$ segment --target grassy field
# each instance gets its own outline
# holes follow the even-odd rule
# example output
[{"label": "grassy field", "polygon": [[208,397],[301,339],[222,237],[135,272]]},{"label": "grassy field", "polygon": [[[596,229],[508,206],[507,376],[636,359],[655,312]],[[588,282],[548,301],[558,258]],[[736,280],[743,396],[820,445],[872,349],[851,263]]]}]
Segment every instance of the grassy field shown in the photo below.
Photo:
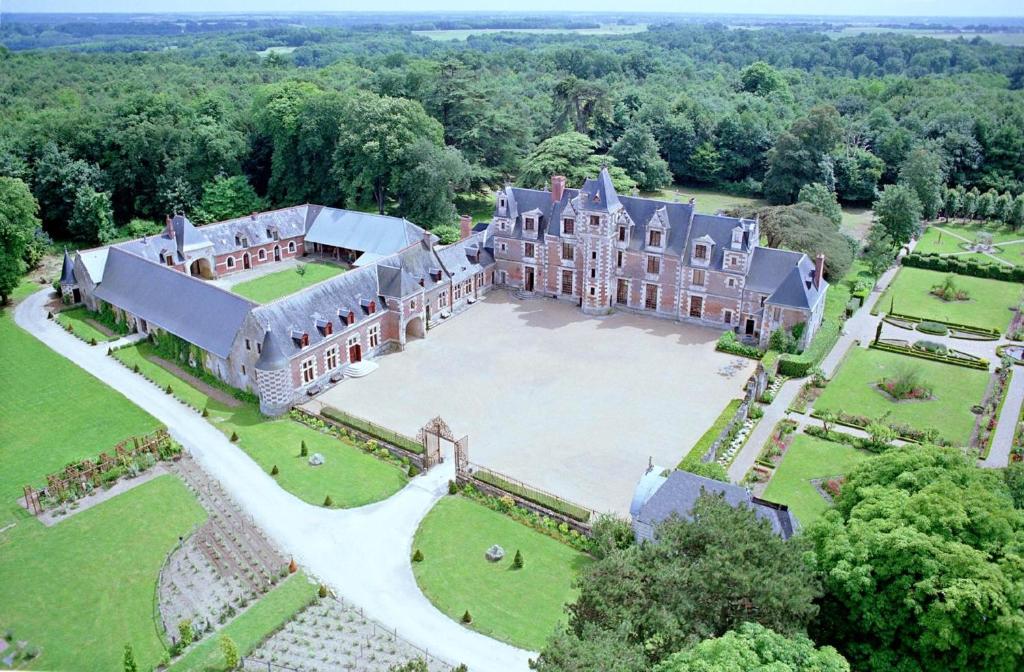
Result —
[{"label": "grassy field", "polygon": [[[158,421],[133,404],[126,398],[53,351],[14,323],[11,309],[0,310],[0,459],[0,500],[0,527],[4,526],[17,512],[15,501],[26,484],[42,485],[44,476],[75,460],[95,456],[130,436],[149,433],[159,426]],[[35,286],[27,285],[27,291],[36,290]]]},{"label": "grassy field", "polygon": [[795,437],[776,470],[763,495],[765,499],[788,505],[796,516],[802,527],[806,528],[828,509],[828,504],[811,483],[811,479],[825,478],[842,475],[857,464],[871,457],[871,453],[847,445],[819,439],[802,434]]},{"label": "grassy field", "polygon": [[[989,373],[959,366],[913,358],[901,354],[858,348],[854,348],[813,406],[816,411],[833,410],[876,418],[885,415],[888,423],[905,423],[919,429],[936,428],[942,437],[965,446],[969,440],[975,419],[970,407],[981,402],[989,380]],[[933,387],[933,398],[926,400],[897,402],[875,389],[875,384],[905,368],[912,368],[919,372],[923,382]]]},{"label": "grassy field", "polygon": [[258,303],[268,303],[284,296],[294,293],[312,285],[344,272],[342,267],[332,264],[312,262],[313,263],[303,263],[301,267],[305,269],[304,274],[299,274],[294,267],[266,275],[234,285],[231,291]]},{"label": "grassy field", "polygon": [[[588,557],[503,515],[462,497],[445,497],[425,517],[415,537],[414,548],[423,551],[424,561],[412,564],[418,584],[430,601],[450,617],[459,620],[468,609],[473,619],[472,628],[487,635],[530,650],[539,650],[565,619],[563,607],[575,598],[572,582],[577,573],[591,561]],[[483,556],[493,543],[502,546],[506,552],[504,559],[493,564]],[[516,549],[522,552],[525,567],[518,570],[511,568]]]},{"label": "grassy field", "polygon": [[218,638],[225,635],[234,640],[241,656],[245,656],[316,597],[317,588],[304,573],[298,572],[280,584],[225,627],[194,646],[187,654],[175,662],[169,669],[173,671],[190,672],[221,672],[230,669],[225,666]]},{"label": "grassy field", "polygon": [[[154,354],[151,345],[143,343],[116,351],[115,356],[129,366],[138,365],[142,373],[163,388],[171,384],[175,396],[194,407],[209,410],[209,421],[229,436],[235,431],[239,437],[239,444],[268,474],[276,464],[280,472],[275,478],[283,488],[311,504],[321,505],[329,494],[336,508],[356,507],[385,499],[403,487],[407,481],[404,471],[364,453],[357,448],[288,419],[270,420],[261,415],[255,407],[245,403],[233,408],[211,398],[147,358]],[[306,442],[309,454],[320,452],[325,458],[324,465],[313,467],[299,454],[302,440]]]},{"label": "grassy field", "polygon": [[131,642],[141,670],[156,665],[164,653],[153,618],[154,587],[161,564],[182,536],[205,519],[205,512],[180,480],[172,476],[163,476],[47,528],[33,520],[20,521],[14,529],[0,535],[0,623],[13,629],[16,639],[24,639],[41,648],[42,654],[31,666],[43,669],[70,670],[120,670],[123,644]]},{"label": "grassy field", "polygon": [[992,261],[991,257],[984,254],[966,251],[965,247],[967,243],[963,238],[973,242],[980,233],[989,233],[998,250],[991,255],[1016,266],[1024,263],[1024,242],[998,247],[1002,243],[1014,241],[1024,241],[1024,233],[1000,226],[971,223],[955,223],[934,223],[925,230],[915,248],[916,252],[933,252],[941,254],[954,254],[963,259],[972,258],[982,261]]},{"label": "grassy field", "polygon": [[412,31],[413,34],[439,41],[466,41],[470,36],[500,33],[547,34],[610,35],[621,35],[647,31],[647,24],[624,25],[616,24],[607,24],[596,28],[583,28],[579,29],[563,28],[551,28],[487,29],[483,28],[473,29],[425,30]]},{"label": "grassy field", "polygon": [[955,276],[956,286],[969,292],[969,301],[945,301],[931,294],[931,288],[942,283],[948,274],[937,271],[908,267],[903,267],[876,305],[879,310],[888,312],[891,304],[894,312],[927,319],[933,319],[1006,331],[1012,316],[1011,309],[1016,306],[1021,297],[1022,286],[1017,283],[960,275]]},{"label": "grassy field", "polygon": [[99,343],[106,341],[116,340],[119,336],[115,335],[108,336],[95,327],[88,319],[91,315],[90,311],[83,307],[78,307],[59,312],[55,315],[55,319],[63,326],[70,327],[75,335],[88,342],[94,339]]}]

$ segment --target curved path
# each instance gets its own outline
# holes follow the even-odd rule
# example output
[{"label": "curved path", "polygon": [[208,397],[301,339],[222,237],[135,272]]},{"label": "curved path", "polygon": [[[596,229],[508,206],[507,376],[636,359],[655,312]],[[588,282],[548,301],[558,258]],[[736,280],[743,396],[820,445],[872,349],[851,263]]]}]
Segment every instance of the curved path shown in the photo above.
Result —
[{"label": "curved path", "polygon": [[239,448],[192,410],[105,354],[107,345],[89,346],[47,319],[44,305],[51,290],[44,290],[28,297],[15,308],[15,322],[38,339],[121,393],[162,422],[212,477],[217,479],[270,538],[312,574],[331,586],[337,593],[410,642],[453,664],[465,663],[474,671],[510,672],[527,669],[530,653],[468,630],[438,611],[420,592],[410,567],[411,542],[421,519],[447,490],[447,481],[455,476],[451,459],[414,480],[401,491],[383,502],[351,510],[329,510],[307,504],[285,491]]}]

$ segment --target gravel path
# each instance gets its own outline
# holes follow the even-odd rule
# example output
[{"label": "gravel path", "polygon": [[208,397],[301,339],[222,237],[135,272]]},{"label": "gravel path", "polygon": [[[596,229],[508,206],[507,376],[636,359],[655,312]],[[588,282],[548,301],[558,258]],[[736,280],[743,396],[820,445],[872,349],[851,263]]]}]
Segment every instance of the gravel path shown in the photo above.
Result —
[{"label": "gravel path", "polygon": [[421,519],[446,491],[447,481],[454,476],[452,459],[415,479],[400,492],[383,502],[351,510],[328,510],[306,504],[279,487],[254,461],[196,413],[106,355],[106,348],[92,348],[47,319],[44,307],[51,289],[28,296],[15,310],[15,322],[59,353],[123,394],[167,426],[172,436],[186,447],[200,465],[222,485],[274,542],[348,601],[364,609],[367,615],[396,630],[401,637],[452,663],[466,663],[472,670],[500,672],[528,669],[529,653],[473,632],[452,621],[430,604],[418,589],[409,563],[412,539]]}]

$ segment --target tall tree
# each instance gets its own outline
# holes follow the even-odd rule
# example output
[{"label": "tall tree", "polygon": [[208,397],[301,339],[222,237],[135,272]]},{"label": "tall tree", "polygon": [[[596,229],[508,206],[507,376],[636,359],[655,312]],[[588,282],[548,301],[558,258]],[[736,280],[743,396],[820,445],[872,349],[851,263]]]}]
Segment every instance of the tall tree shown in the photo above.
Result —
[{"label": "tall tree", "polygon": [[775,68],[763,61],[755,61],[740,71],[740,86],[741,90],[757,95],[764,96],[785,88],[785,81]]},{"label": "tall tree", "polygon": [[813,204],[799,203],[791,206],[773,206],[759,209],[752,212],[760,218],[762,234],[767,238],[768,245],[774,247],[782,247],[804,253],[813,258],[820,253],[826,256],[825,274],[827,279],[834,282],[843,277],[852,265],[855,247],[852,240],[840,232],[837,226],[829,219],[819,214]]},{"label": "tall tree", "polygon": [[842,220],[842,210],[834,192],[821,183],[812,183],[801,188],[796,202],[809,205],[819,214],[825,217],[838,227]]},{"label": "tall tree", "polygon": [[827,155],[840,139],[842,128],[837,110],[829,105],[812,108],[807,116],[795,122],[788,132],[782,134],[768,154],[768,167],[764,182],[765,196],[774,203],[792,203],[803,185],[831,177],[827,159]]},{"label": "tall tree", "polygon": [[221,221],[238,217],[265,209],[265,203],[257,195],[255,191],[243,175],[230,176],[219,176],[205,188],[196,216],[196,221],[204,223]]},{"label": "tall tree", "polygon": [[833,509],[808,531],[827,590],[814,629],[818,640],[835,645],[857,669],[873,671],[909,670],[980,670],[1010,672],[1024,666],[1024,566],[1019,559],[1024,543],[1024,513],[1014,507],[1001,473],[979,468],[958,449],[919,446],[893,448],[851,470]]},{"label": "tall tree", "polygon": [[467,189],[474,175],[473,167],[465,160],[459,150],[449,147],[441,147],[427,140],[419,140],[409,148],[407,159],[410,166],[402,175],[398,184],[399,210],[402,215],[422,226],[430,229],[447,224],[452,225],[457,217],[454,202],[456,192]]},{"label": "tall tree", "polygon": [[580,185],[585,179],[596,176],[603,165],[609,164],[609,171],[616,189],[624,194],[633,187],[633,181],[621,167],[614,165],[614,157],[600,156],[594,153],[595,143],[584,135],[571,131],[544,140],[526,158],[518,179],[523,186],[535,188],[542,188],[548,185],[551,175],[565,175],[570,186]]},{"label": "tall tree", "polygon": [[39,206],[28,187],[21,179],[9,177],[0,177],[0,304],[6,304],[12,291],[17,287],[26,268],[24,257],[36,231],[41,226],[37,216]]},{"label": "tall tree", "polygon": [[654,191],[667,185],[672,181],[667,163],[659,154],[658,144],[650,130],[642,126],[630,126],[612,147],[610,153],[615,159],[617,164],[636,182],[639,189],[645,191]]},{"label": "tall tree", "polygon": [[45,145],[36,163],[34,187],[34,192],[39,203],[44,226],[54,237],[65,238],[68,234],[68,223],[71,218],[78,191],[86,187],[101,190],[104,183],[104,175],[96,164],[75,158],[52,142]]},{"label": "tall tree", "polygon": [[886,185],[873,207],[875,216],[879,225],[883,227],[895,249],[908,243],[917,234],[920,224],[922,212],[921,204],[915,192],[909,187],[903,184]]},{"label": "tall tree", "polygon": [[105,192],[99,192],[90,187],[84,187],[78,191],[69,225],[69,232],[77,240],[87,243],[105,243],[113,240],[116,234],[110,195]]},{"label": "tall tree", "polygon": [[945,174],[940,158],[929,150],[919,147],[912,152],[900,167],[900,181],[914,190],[922,206],[922,213],[925,219],[932,220],[936,218],[941,207],[944,188]]},{"label": "tall tree", "polygon": [[552,640],[538,658],[536,669],[547,672],[587,669],[636,669],[632,667],[589,668],[566,664],[577,653],[599,642],[601,654],[612,660],[647,658],[647,669],[697,639],[720,636],[748,621],[757,622],[787,636],[801,632],[817,610],[813,602],[818,593],[817,581],[805,561],[805,548],[799,539],[784,541],[773,533],[768,525],[744,507],[734,508],[718,497],[708,494],[699,498],[692,512],[692,521],[672,519],[658,526],[655,542],[613,551],[586,568],[578,580],[580,595],[570,607],[568,631]]},{"label": "tall tree", "polygon": [[1011,204],[1008,222],[1014,229],[1019,229],[1024,226],[1024,192],[1015,198]]},{"label": "tall tree", "polygon": [[556,128],[573,130],[585,135],[592,129],[597,118],[611,114],[607,90],[603,84],[581,79],[571,75],[556,84],[553,91],[553,101],[556,113]]},{"label": "tall tree", "polygon": [[334,156],[333,172],[347,196],[360,203],[374,202],[380,214],[384,213],[392,189],[396,187],[409,167],[409,150],[421,139],[437,146],[442,146],[443,129],[437,121],[429,117],[418,102],[362,92],[347,103]]},{"label": "tall tree", "polygon": [[746,623],[720,637],[704,640],[691,647],[673,655],[655,668],[654,672],[747,672],[753,670],[760,670],[776,672],[849,672],[850,667],[846,660],[832,647],[815,648],[814,642],[802,634],[786,637],[755,623]]},{"label": "tall tree", "polygon": [[850,147],[833,158],[836,191],[844,201],[869,201],[874,199],[877,193],[876,189],[884,168],[884,163],[868,150],[857,147]]}]

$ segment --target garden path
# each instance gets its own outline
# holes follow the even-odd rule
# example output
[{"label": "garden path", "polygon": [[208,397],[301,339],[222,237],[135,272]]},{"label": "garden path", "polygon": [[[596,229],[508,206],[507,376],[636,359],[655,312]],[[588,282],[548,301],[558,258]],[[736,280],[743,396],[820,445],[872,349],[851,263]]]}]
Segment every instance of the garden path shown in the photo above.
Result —
[{"label": "garden path", "polygon": [[995,468],[1007,466],[1021,408],[1024,403],[1024,371],[1014,365],[1011,375],[1011,380],[1008,387],[1006,399],[1000,412],[990,452],[987,458],[979,462],[980,466]]},{"label": "garden path", "polygon": [[46,318],[45,305],[52,290],[47,289],[27,297],[15,309],[15,321],[46,345],[114,388],[166,425],[170,432],[239,504],[270,539],[309,571],[370,617],[397,630],[400,637],[454,664],[465,662],[472,670],[502,672],[527,669],[531,653],[480,635],[456,623],[434,607],[418,589],[410,565],[412,538],[423,517],[446,491],[448,480],[455,475],[452,459],[411,481],[403,490],[383,502],[351,510],[330,510],[306,504],[284,490],[237,446],[194,411],[106,355],[106,349],[90,347]]}]

